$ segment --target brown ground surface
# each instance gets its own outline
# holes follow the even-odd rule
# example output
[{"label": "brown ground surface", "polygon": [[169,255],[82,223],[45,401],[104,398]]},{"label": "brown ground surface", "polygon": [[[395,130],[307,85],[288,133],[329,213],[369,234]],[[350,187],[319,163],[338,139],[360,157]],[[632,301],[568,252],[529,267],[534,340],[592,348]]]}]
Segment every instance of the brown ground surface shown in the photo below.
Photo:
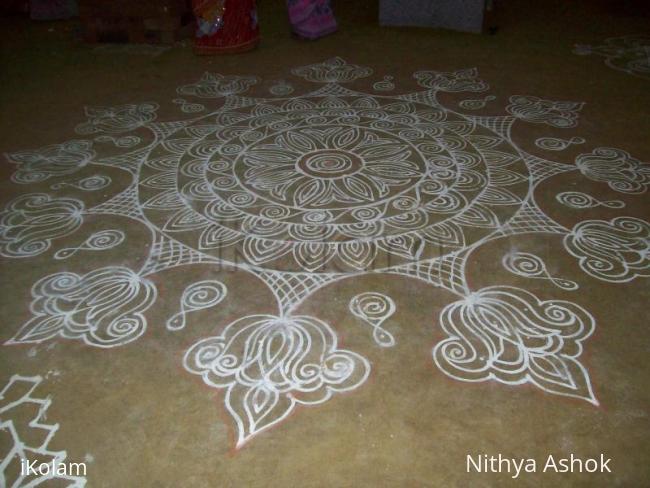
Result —
[{"label": "brown ground surface", "polygon": [[[543,300],[568,300],[590,311],[597,323],[580,360],[589,373],[599,405],[547,393],[530,385],[512,386],[493,381],[466,383],[445,376],[431,360],[431,348],[446,337],[438,325],[441,310],[458,298],[450,292],[403,276],[371,275],[336,282],[311,295],[298,309],[299,314],[315,316],[333,326],[345,348],[364,356],[373,367],[369,379],[355,391],[338,395],[321,405],[296,409],[286,421],[260,434],[239,450],[234,449],[235,424],[224,408],[224,392],[210,387],[181,367],[186,348],[244,315],[278,313],[271,291],[251,275],[196,265],[162,271],[150,277],[159,291],[156,303],[146,311],[148,329],[142,338],[125,346],[104,350],[60,337],[39,343],[0,348],[0,387],[14,374],[47,376],[36,392],[53,400],[47,412],[47,422],[61,424],[50,446],[78,462],[91,453],[87,478],[89,487],[454,486],[650,486],[650,380],[648,319],[649,281],[640,277],[625,283],[609,283],[586,275],[563,248],[560,234],[530,234],[492,240],[472,254],[466,270],[472,291],[496,284],[522,287]],[[266,96],[274,79],[292,81],[298,94],[315,87],[289,74],[291,69],[337,56],[374,70],[370,77],[353,82],[352,88],[372,93],[372,83],[392,74],[398,94],[419,91],[411,73],[420,70],[452,71],[473,66],[491,88],[486,93],[442,93],[440,103],[457,111],[459,101],[493,94],[495,100],[468,115],[504,115],[510,95],[534,95],[547,100],[585,101],[577,127],[568,129],[517,121],[511,138],[527,153],[571,165],[577,155],[603,146],[623,149],[641,161],[650,161],[650,81],[608,68],[600,57],[572,55],[573,44],[601,44],[607,37],[647,33],[648,17],[634,15],[634,5],[615,2],[513,2],[501,11],[497,36],[480,36],[431,30],[378,28],[373,2],[336,5],[341,31],[321,41],[306,43],[290,38],[282,2],[261,1],[259,9],[263,40],[257,51],[234,56],[194,57],[189,46],[179,44],[157,56],[98,51],[75,40],[75,22],[33,23],[18,19],[1,19],[2,52],[0,104],[0,152],[11,153],[80,138],[73,129],[85,120],[83,107],[158,102],[157,121],[187,118],[173,102],[177,87],[196,81],[206,71],[260,78],[245,96]],[[43,276],[63,271],[81,274],[114,264],[138,270],[147,255],[151,235],[144,225],[122,216],[89,216],[78,232],[54,241],[48,251],[28,259],[3,258],[0,265],[0,342],[10,339],[30,318],[31,285]],[[648,193],[633,195],[614,191],[571,171],[545,180],[535,191],[536,200],[549,216],[569,229],[582,219],[608,220],[621,215],[650,220]],[[546,459],[547,454],[611,457],[612,474],[525,474],[515,481],[507,474],[466,473],[466,454]],[[391,295],[398,309],[385,325],[399,341],[395,348],[379,348],[347,308],[350,297],[369,289]],[[218,306],[188,315],[188,327],[172,334],[163,324],[177,309],[182,290],[192,281],[216,277],[229,288],[227,299]],[[546,280],[533,280],[509,274],[501,265],[502,254],[513,248],[536,254],[544,260],[550,273],[579,283],[579,291],[564,291]],[[65,261],[53,260],[54,251],[79,244],[96,229],[124,229],[127,243],[107,251],[81,253]],[[554,199],[558,191],[583,191],[601,200],[623,200],[625,208],[566,209]],[[129,174],[116,168],[104,168],[114,181],[104,192],[62,191],[58,195],[83,198],[88,209],[128,186]],[[16,166],[7,162],[0,166],[0,204],[26,192],[47,192],[57,178],[24,187],[8,180]],[[587,143],[551,154],[533,143],[540,137],[583,137]],[[74,179],[95,174],[90,166],[69,177]],[[221,101],[194,100],[216,109]],[[3,436],[3,454],[11,443]],[[34,413],[20,412],[23,421]]]}]

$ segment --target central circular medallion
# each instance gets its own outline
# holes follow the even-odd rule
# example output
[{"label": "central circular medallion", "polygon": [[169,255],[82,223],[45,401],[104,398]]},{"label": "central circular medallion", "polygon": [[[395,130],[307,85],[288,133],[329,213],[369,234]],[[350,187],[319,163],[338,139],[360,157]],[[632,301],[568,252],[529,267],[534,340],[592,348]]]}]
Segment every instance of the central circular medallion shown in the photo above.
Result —
[{"label": "central circular medallion", "polygon": [[325,210],[336,212],[344,212],[354,206],[379,205],[399,194],[411,190],[426,174],[426,164],[421,155],[410,141],[385,130],[355,125],[329,125],[321,123],[303,127],[279,130],[249,144],[246,151],[235,157],[232,173],[252,194],[271,203],[291,207],[292,211]]},{"label": "central circular medallion", "polygon": [[[234,263],[243,257],[248,264],[275,271],[343,272],[376,269],[440,257],[469,245],[499,229],[520,208],[528,190],[529,173],[517,150],[499,135],[459,114],[404,100],[354,97],[336,102],[344,107],[331,107],[332,100],[277,101],[273,110],[267,106],[262,113],[254,104],[221,116],[217,132],[206,131],[204,119],[166,138],[157,148],[157,158],[142,167],[138,194],[148,218],[164,233],[173,232],[173,238],[201,252],[218,254],[219,258]],[[161,222],[160,210],[167,212]]]},{"label": "central circular medallion", "polygon": [[296,164],[296,168],[303,173],[309,176],[320,178],[338,178],[355,173],[361,169],[363,165],[363,161],[356,155],[349,152],[329,149],[316,151],[305,154],[299,158]]}]

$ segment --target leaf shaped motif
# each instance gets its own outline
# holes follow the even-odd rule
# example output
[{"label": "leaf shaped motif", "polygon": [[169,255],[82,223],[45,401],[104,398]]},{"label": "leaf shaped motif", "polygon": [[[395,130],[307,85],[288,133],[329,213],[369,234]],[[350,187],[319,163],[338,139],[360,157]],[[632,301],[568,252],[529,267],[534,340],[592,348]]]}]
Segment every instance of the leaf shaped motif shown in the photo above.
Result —
[{"label": "leaf shaped motif", "polygon": [[290,252],[292,248],[292,243],[288,242],[252,237],[251,236],[245,238],[243,246],[243,251],[247,259],[254,264],[261,264],[272,261]]},{"label": "leaf shaped motif", "polygon": [[512,385],[531,383],[549,393],[580,398],[597,405],[587,371],[578,359],[582,352],[582,342],[592,334],[595,327],[594,319],[588,312],[573,303],[557,300],[542,301],[532,294],[518,288],[497,286],[482,289],[457,302],[448,305],[442,312],[440,318],[441,327],[449,337],[438,344],[433,351],[434,362],[445,374],[461,381],[482,381],[493,380]]},{"label": "leaf shaped motif", "polygon": [[498,218],[489,208],[480,204],[476,203],[461,214],[454,218],[455,221],[471,227],[490,228],[497,228],[500,224]]},{"label": "leaf shaped motif", "polygon": [[185,208],[187,209],[182,209],[172,215],[167,221],[163,227],[164,230],[172,232],[184,232],[204,228],[210,222],[191,208]]},{"label": "leaf shaped motif", "polygon": [[240,319],[228,325],[219,336],[209,337],[194,344],[185,354],[184,367],[191,373],[199,375],[207,385],[226,390],[225,400],[226,406],[237,427],[237,448],[241,446],[255,435],[285,419],[294,409],[296,405],[316,405],[324,403],[334,394],[355,389],[365,382],[370,372],[370,366],[367,360],[354,352],[338,348],[336,336],[330,326],[313,317],[303,316],[276,317],[268,315],[251,315]]},{"label": "leaf shaped motif", "polygon": [[157,295],[156,289],[152,282],[139,276],[130,269],[122,267],[107,267],[91,271],[85,275],[65,272],[52,274],[43,278],[34,284],[32,291],[34,298],[31,307],[34,317],[26,323],[7,344],[40,342],[58,336],[70,339],[79,339],[92,346],[104,348],[116,347],[135,340],[144,333],[147,323],[143,313],[154,302]]},{"label": "leaf shaped motif", "polygon": [[418,260],[424,248],[424,241],[416,234],[404,234],[399,236],[386,237],[386,238],[377,242],[378,247],[391,254],[396,255],[411,260]]},{"label": "leaf shaped motif", "polygon": [[377,253],[377,249],[375,243],[364,241],[350,241],[337,244],[340,258],[344,263],[356,270],[364,270],[368,269],[375,258]]},{"label": "leaf shaped motif", "polygon": [[331,243],[311,242],[297,244],[293,249],[294,258],[299,265],[304,269],[311,272],[324,269],[327,264],[336,254],[336,249],[335,245]]},{"label": "leaf shaped motif", "polygon": [[234,230],[217,224],[213,224],[206,228],[201,234],[199,242],[199,249],[218,249],[232,245],[244,239],[244,236],[240,233]]}]

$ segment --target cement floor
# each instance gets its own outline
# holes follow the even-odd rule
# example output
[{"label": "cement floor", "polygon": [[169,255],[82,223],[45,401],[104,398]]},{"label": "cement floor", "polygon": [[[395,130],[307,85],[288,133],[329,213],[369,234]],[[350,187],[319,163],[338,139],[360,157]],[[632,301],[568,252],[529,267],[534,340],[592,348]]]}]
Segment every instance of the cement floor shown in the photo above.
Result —
[{"label": "cement floor", "polygon": [[[650,259],[650,143],[647,20],[629,3],[512,2],[500,15],[498,35],[482,36],[430,30],[378,28],[375,6],[366,1],[339,7],[340,33],[310,44],[290,38],[282,2],[259,2],[263,42],[254,52],[226,57],[195,57],[187,44],[164,50],[85,45],[75,40],[75,22],[37,24],[2,18],[0,212],[0,423],[3,486],[22,486],[20,458],[87,463],[86,477],[52,477],[43,486],[139,487],[402,486],[646,486],[650,485],[648,318]],[[543,469],[549,455],[564,459],[572,454],[582,459],[608,457],[611,473],[557,473]],[[536,460],[536,473],[476,472],[467,462],[497,456]]]}]

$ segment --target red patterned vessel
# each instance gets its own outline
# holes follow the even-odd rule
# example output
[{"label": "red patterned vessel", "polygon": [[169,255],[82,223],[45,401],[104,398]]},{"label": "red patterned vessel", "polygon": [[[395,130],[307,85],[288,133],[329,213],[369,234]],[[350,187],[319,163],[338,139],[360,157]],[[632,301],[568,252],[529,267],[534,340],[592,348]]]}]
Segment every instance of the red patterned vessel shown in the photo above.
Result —
[{"label": "red patterned vessel", "polygon": [[192,7],[197,20],[197,31],[195,41],[195,53],[202,54],[236,53],[252,49],[259,43],[259,30],[255,0],[192,0]]}]

